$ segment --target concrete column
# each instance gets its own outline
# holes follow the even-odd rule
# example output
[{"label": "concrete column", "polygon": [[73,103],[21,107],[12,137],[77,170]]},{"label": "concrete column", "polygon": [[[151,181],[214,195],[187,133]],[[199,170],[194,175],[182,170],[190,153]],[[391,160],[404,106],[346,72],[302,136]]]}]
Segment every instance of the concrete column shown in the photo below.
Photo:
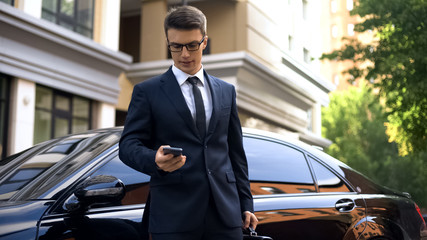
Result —
[{"label": "concrete column", "polygon": [[133,90],[133,86],[131,82],[129,81],[124,73],[123,73],[119,76],[120,94],[121,95],[119,95],[116,107],[118,110],[127,111],[130,103]]},{"label": "concrete column", "polygon": [[247,51],[248,49],[248,1],[236,1],[236,7],[235,34],[235,41],[234,45],[235,47],[235,51]]},{"label": "concrete column", "polygon": [[100,4],[100,8],[99,11],[95,11],[96,13],[101,15],[99,16],[95,16],[100,18],[99,27],[99,36],[95,32],[96,38],[93,39],[98,42],[102,45],[114,51],[118,51],[119,45],[120,16],[120,2],[122,1],[116,0],[105,0],[101,1],[96,1],[96,4]]},{"label": "concrete column", "polygon": [[11,111],[10,134],[10,140],[9,144],[10,148],[10,155],[21,151],[33,146],[34,123],[35,113],[35,105],[36,83],[21,79],[16,79],[12,81],[11,100]]},{"label": "concrete column", "polygon": [[318,136],[321,136],[322,121],[321,116],[321,104],[319,103],[315,103],[313,106],[312,115],[312,119],[313,133]]},{"label": "concrete column", "polygon": [[101,128],[114,127],[115,125],[115,110],[116,112],[114,105],[109,104],[105,103],[99,102],[97,107],[96,110],[96,124],[95,128]]},{"label": "concrete column", "polygon": [[167,1],[163,0],[142,0],[141,15],[141,27],[140,62],[167,59],[167,48],[166,37],[164,33],[164,18],[168,10],[167,7]]},{"label": "concrete column", "polygon": [[17,8],[30,15],[37,18],[41,18],[42,10],[42,0],[18,0],[17,4]]}]

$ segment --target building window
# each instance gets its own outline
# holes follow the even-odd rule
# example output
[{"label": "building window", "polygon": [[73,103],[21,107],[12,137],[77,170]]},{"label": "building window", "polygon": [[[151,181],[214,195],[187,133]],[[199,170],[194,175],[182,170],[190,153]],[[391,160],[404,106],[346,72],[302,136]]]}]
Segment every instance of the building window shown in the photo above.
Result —
[{"label": "building window", "polygon": [[304,58],[304,62],[309,63],[311,62],[310,53],[308,49],[304,48],[303,51]]},{"label": "building window", "polygon": [[336,13],[338,9],[337,0],[331,0],[330,5],[331,11],[332,13]]},{"label": "building window", "polygon": [[331,34],[333,38],[337,38],[338,36],[338,26],[337,25],[333,25],[331,28]]},{"label": "building window", "polygon": [[91,129],[91,101],[88,99],[73,95],[63,92],[45,87],[37,85],[36,90],[35,128],[34,133],[34,144],[35,144],[54,138],[66,135],[72,133],[76,133],[85,131]]},{"label": "building window", "polygon": [[9,101],[10,85],[10,79],[7,75],[0,74],[0,159],[1,159],[5,158],[7,153],[6,149],[7,145],[8,119],[9,105],[10,105]]},{"label": "building window", "polygon": [[334,74],[333,77],[333,82],[335,86],[338,86],[340,82],[339,77],[337,74]]},{"label": "building window", "polygon": [[347,0],[346,3],[347,3],[346,6],[348,11],[354,10],[353,9],[353,3],[354,5],[353,0]]},{"label": "building window", "polygon": [[303,8],[303,19],[306,20],[308,19],[308,1],[306,0],[302,0]]},{"label": "building window", "polygon": [[63,27],[73,31],[81,34],[89,38],[93,38],[94,0],[42,0],[42,18],[55,23]]},{"label": "building window", "polygon": [[312,108],[311,108],[307,110],[307,127],[306,125],[307,131],[308,129],[311,133],[313,130],[313,112]]},{"label": "building window", "polygon": [[348,24],[347,26],[347,30],[348,36],[354,36],[354,24]]},{"label": "building window", "polygon": [[2,2],[12,6],[14,6],[14,0],[0,0],[0,2]]}]

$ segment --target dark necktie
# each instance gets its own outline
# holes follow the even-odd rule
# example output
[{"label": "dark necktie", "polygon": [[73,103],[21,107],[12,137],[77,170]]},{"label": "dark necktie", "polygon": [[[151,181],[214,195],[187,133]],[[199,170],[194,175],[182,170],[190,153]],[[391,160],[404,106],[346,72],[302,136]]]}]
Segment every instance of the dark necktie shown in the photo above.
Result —
[{"label": "dark necktie", "polygon": [[197,86],[197,82],[200,80],[196,77],[191,77],[187,79],[192,85],[193,93],[195,102],[196,110],[196,121],[195,119],[197,129],[198,129],[200,135],[203,139],[205,137],[206,129],[206,118],[204,105],[202,96],[200,91],[198,87]]}]

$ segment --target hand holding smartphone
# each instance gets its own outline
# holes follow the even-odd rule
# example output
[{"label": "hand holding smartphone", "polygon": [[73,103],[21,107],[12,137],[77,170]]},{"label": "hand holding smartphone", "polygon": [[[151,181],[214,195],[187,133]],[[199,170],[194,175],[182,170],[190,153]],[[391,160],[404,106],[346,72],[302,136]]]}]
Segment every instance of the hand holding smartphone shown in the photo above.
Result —
[{"label": "hand holding smartphone", "polygon": [[169,154],[173,154],[174,157],[182,155],[182,150],[183,152],[182,148],[172,147],[163,147],[163,152],[165,155]]}]

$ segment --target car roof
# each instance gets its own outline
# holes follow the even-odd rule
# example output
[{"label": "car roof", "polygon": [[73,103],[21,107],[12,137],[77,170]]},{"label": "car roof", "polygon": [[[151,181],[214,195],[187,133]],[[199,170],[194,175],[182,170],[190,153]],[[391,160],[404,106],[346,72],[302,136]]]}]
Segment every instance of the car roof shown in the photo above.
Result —
[{"label": "car roof", "polygon": [[[285,143],[299,149],[304,151],[309,154],[313,157],[324,162],[342,175],[343,176],[342,167],[351,169],[349,166],[337,159],[327,154],[321,150],[319,150],[319,147],[309,145],[301,141],[295,137],[290,136],[269,131],[251,128],[243,127],[242,129],[243,135],[247,137],[250,136],[263,139],[276,141],[280,142]],[[96,133],[103,134],[107,132],[119,132],[123,131],[123,126],[118,127],[106,128],[91,130],[82,134]]]},{"label": "car roof", "polygon": [[297,148],[306,152],[312,157],[324,162],[325,163],[343,176],[344,174],[342,168],[352,169],[349,166],[337,159],[329,155],[318,148],[319,147],[309,145],[305,143],[294,137],[286,136],[285,135],[268,131],[250,128],[242,128],[244,136],[249,136],[266,139],[278,141],[293,146],[291,147]]},{"label": "car roof", "polygon": [[[327,154],[321,150],[319,150],[319,147],[309,145],[301,141],[295,137],[290,136],[269,131],[251,128],[243,127],[242,130],[244,136],[248,137],[250,136],[263,139],[276,141],[287,144],[304,151],[309,154],[313,157],[324,162],[342,175],[343,176],[342,167],[346,168],[350,168],[349,166],[337,159]],[[115,132],[115,133],[123,131],[123,126],[118,126],[120,127],[103,128],[91,130],[83,133],[78,134],[68,135],[67,138],[84,134],[104,134],[107,132]]]}]

